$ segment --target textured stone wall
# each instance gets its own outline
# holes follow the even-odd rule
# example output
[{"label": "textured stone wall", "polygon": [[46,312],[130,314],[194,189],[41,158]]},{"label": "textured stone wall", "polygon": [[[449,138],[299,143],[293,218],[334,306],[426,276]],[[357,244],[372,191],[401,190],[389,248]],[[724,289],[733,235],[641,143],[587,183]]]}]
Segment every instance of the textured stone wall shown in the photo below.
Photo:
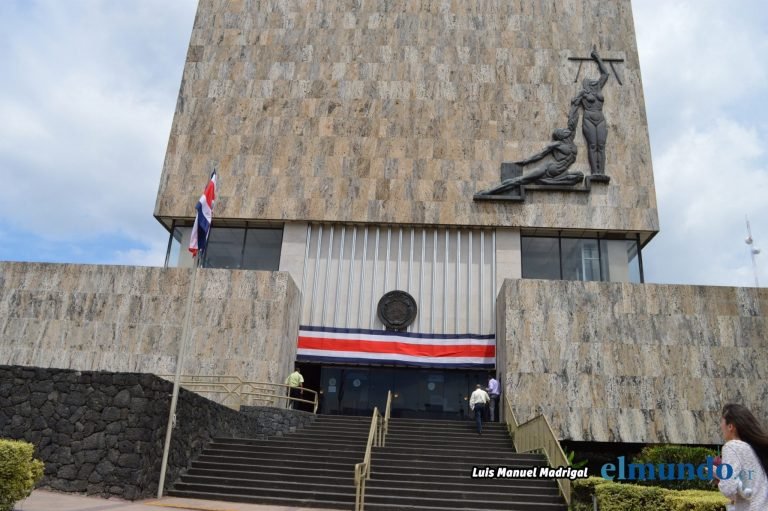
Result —
[{"label": "textured stone wall", "polygon": [[[218,168],[221,181],[217,205],[218,218],[506,226],[658,231],[658,222],[644,103],[630,0],[322,0],[318,1],[278,0],[244,1],[200,0],[196,16],[155,209],[156,217],[189,218],[189,198],[199,194],[213,166]],[[613,73],[604,90],[608,130],[607,171],[612,183],[593,187],[592,193],[531,192],[524,204],[473,202],[473,194],[498,182],[501,162],[525,159],[547,146],[554,128],[565,127],[570,100],[580,91],[582,78],[599,76],[595,63],[572,61],[568,57],[587,57],[595,44],[603,57],[625,59],[614,65],[623,85]],[[579,157],[573,169],[589,172],[585,143],[578,127]]]},{"label": "textured stone wall", "polygon": [[540,411],[546,414],[561,439],[579,441],[705,443],[720,443],[719,413],[725,402],[739,402],[749,407],[764,420],[768,419],[768,289],[741,288],[531,280],[506,280],[497,303],[500,323],[498,345],[500,369],[505,371],[505,388],[519,421],[530,419]]},{"label": "textured stone wall", "polygon": [[[83,265],[0,263],[0,364],[64,368],[174,374],[191,276],[189,269]],[[246,380],[282,383],[291,370],[295,355],[298,326],[299,293],[288,273],[198,269],[191,318],[191,340],[185,361],[184,373],[199,375],[234,375]]]},{"label": "textured stone wall", "polygon": [[[35,455],[46,464],[42,486],[62,491],[117,496],[131,500],[156,495],[160,472],[172,387],[170,382],[149,374],[118,373],[48,369],[14,366],[0,366],[0,437],[25,440],[35,445]],[[252,437],[280,434],[305,425],[315,419],[313,415],[296,411],[261,408],[239,413],[181,388],[176,412],[177,422],[169,452],[166,485],[175,480],[181,470],[215,437]]]}]

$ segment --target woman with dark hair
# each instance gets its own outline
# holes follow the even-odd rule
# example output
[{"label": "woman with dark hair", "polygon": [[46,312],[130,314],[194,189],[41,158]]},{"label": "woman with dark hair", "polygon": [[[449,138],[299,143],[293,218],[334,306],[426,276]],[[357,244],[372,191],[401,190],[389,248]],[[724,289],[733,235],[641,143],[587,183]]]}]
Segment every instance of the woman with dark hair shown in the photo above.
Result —
[{"label": "woman with dark hair", "polygon": [[722,449],[722,463],[730,465],[734,471],[732,477],[720,481],[718,486],[721,492],[732,501],[731,511],[768,511],[768,480],[765,475],[768,470],[768,433],[751,412],[744,406],[737,404],[726,404],[723,409],[720,424],[722,434],[726,442]]}]

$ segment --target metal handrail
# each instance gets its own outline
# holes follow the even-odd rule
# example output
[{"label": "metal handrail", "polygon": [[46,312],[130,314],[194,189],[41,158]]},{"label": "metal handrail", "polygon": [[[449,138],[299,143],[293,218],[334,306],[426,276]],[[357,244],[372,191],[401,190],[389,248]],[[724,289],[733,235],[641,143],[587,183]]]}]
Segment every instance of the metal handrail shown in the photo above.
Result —
[{"label": "metal handrail", "polygon": [[[244,381],[237,376],[229,375],[216,375],[212,376],[200,375],[181,375],[180,385],[199,394],[225,394],[220,403],[239,411],[246,397],[255,397],[264,402],[268,406],[274,406],[277,399],[285,399],[287,404],[291,402],[307,403],[313,406],[313,413],[317,413],[319,403],[318,392],[304,387],[302,390],[309,393],[314,397],[310,400],[288,396],[289,385],[267,382]],[[173,381],[173,375],[157,375],[161,377]],[[231,405],[227,403],[232,397],[235,402]],[[277,391],[283,389],[281,393]]]},{"label": "metal handrail", "polygon": [[[513,439],[516,450],[521,453],[540,452],[544,454],[550,466],[571,466],[546,416],[540,414],[520,425],[514,414],[509,398],[505,395],[506,406],[504,412],[508,430]],[[571,480],[567,479],[557,479],[560,492],[569,507],[572,497],[572,489]]]},{"label": "metal handrail", "polygon": [[383,436],[381,446],[385,445],[386,438],[388,431],[388,424],[390,419],[391,411],[392,394],[391,389],[388,393],[387,400],[384,417],[383,430]]},{"label": "metal handrail", "polygon": [[380,445],[380,427],[382,418],[376,406],[373,411],[370,429],[363,462],[356,464],[354,471],[356,491],[355,496],[355,511],[364,511],[365,481],[370,478],[371,458],[371,452],[373,444]]},{"label": "metal handrail", "polygon": [[365,480],[370,479],[371,467],[371,453],[372,447],[382,447],[385,445],[389,419],[391,414],[392,393],[390,389],[387,396],[387,401],[384,416],[380,414],[376,406],[373,412],[370,430],[363,462],[359,463],[355,465],[355,484],[356,488],[355,507],[355,511],[364,511],[365,485]]}]

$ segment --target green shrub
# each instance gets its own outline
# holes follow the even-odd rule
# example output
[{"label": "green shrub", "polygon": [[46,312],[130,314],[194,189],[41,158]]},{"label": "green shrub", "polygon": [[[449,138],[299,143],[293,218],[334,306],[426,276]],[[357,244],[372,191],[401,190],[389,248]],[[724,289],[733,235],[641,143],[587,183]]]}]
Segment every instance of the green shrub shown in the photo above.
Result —
[{"label": "green shrub", "polygon": [[571,511],[593,511],[592,497],[595,493],[596,486],[606,484],[615,484],[603,478],[599,477],[590,477],[586,479],[577,479],[572,482],[572,502]]},{"label": "green shrub", "polygon": [[[707,456],[715,457],[718,453],[713,449],[680,445],[655,445],[643,448],[637,457],[633,459],[632,463],[659,465],[664,464],[672,464],[676,465],[680,463],[691,464],[695,467],[706,462]],[[636,484],[655,486],[678,490],[693,489],[704,490],[711,489],[710,481],[697,479],[691,480],[682,480],[664,481],[658,480],[636,481]]]},{"label": "green shrub", "polygon": [[718,491],[688,490],[683,491],[667,491],[665,494],[666,509],[670,511],[725,511],[728,500]]},{"label": "green shrub", "polygon": [[592,494],[597,496],[600,511],[644,511],[648,510],[661,511],[724,511],[728,500],[717,491],[689,490],[680,491],[664,489],[656,487],[617,483],[596,477],[574,481],[571,511],[592,511]]},{"label": "green shrub", "polygon": [[26,442],[0,439],[0,511],[12,511],[14,503],[25,498],[30,494],[36,483],[43,475],[44,466],[42,462],[33,458],[34,446]]},{"label": "green shrub", "polygon": [[595,490],[600,511],[636,511],[659,510],[665,510],[664,489],[650,486],[642,486],[631,484],[613,484],[596,485]]}]

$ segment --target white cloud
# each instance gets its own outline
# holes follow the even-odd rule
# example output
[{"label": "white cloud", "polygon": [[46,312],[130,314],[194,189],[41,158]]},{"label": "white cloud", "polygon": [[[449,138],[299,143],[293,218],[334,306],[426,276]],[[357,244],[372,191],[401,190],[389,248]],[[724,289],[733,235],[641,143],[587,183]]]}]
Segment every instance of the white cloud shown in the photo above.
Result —
[{"label": "white cloud", "polygon": [[[0,179],[14,187],[5,199],[4,230],[61,243],[104,246],[92,240],[122,238],[109,255],[116,263],[161,264],[167,236],[151,216],[197,1],[191,0],[111,2],[91,0],[0,1],[0,120]],[[751,216],[755,240],[767,252],[761,255],[761,280],[768,286],[768,231],[766,141],[768,130],[768,11],[761,0],[634,0],[633,5],[654,160],[662,232],[650,244],[644,256],[649,281],[749,285],[752,281],[751,264],[745,243],[744,214]]]},{"label": "white cloud", "polygon": [[123,251],[117,251],[112,262],[114,264],[138,266],[164,266],[165,258],[167,247],[167,235],[165,240],[158,239],[153,241],[148,248],[144,249],[135,248]]},{"label": "white cloud", "polygon": [[[714,0],[686,1],[642,0],[633,4],[649,122],[661,231],[644,252],[647,280],[657,282],[727,285],[753,285],[754,279],[748,250],[743,240],[746,236],[745,215],[751,218],[754,239],[768,243],[768,151],[765,144],[768,127],[764,119],[768,110],[764,99],[768,90],[768,49],[767,14],[762,2],[748,1],[725,3]],[[761,282],[768,285],[768,274],[761,263]]]},{"label": "white cloud", "polygon": [[[652,242],[646,256],[646,260],[656,275],[655,281],[749,285],[753,279],[747,249],[742,240],[746,237],[745,214],[751,215],[753,225],[758,227],[754,234],[757,240],[763,235],[768,214],[768,166],[765,159],[768,154],[759,134],[732,121],[725,120],[717,123],[706,131],[698,131],[694,128],[685,129],[654,162],[662,227],[662,234]],[[660,261],[649,260],[651,254]]]},{"label": "white cloud", "polygon": [[0,5],[0,44],[8,58],[0,62],[0,129],[0,179],[13,185],[14,192],[5,198],[9,213],[4,219],[13,229],[23,229],[50,240],[85,240],[104,235],[127,237],[151,247],[162,236],[163,229],[151,218],[196,3],[192,0],[164,2],[145,1],[123,2],[81,1],[6,3]]},{"label": "white cloud", "polygon": [[[643,79],[649,113],[656,116],[660,121],[651,134],[656,144],[665,148],[672,133],[691,124],[710,123],[718,119],[723,109],[738,106],[740,102],[756,99],[765,93],[768,76],[768,61],[765,57],[768,46],[765,27],[768,20],[763,2],[759,1],[722,2],[718,0],[674,1],[652,0],[641,0],[633,3]],[[764,105],[754,105],[766,112]]]}]

